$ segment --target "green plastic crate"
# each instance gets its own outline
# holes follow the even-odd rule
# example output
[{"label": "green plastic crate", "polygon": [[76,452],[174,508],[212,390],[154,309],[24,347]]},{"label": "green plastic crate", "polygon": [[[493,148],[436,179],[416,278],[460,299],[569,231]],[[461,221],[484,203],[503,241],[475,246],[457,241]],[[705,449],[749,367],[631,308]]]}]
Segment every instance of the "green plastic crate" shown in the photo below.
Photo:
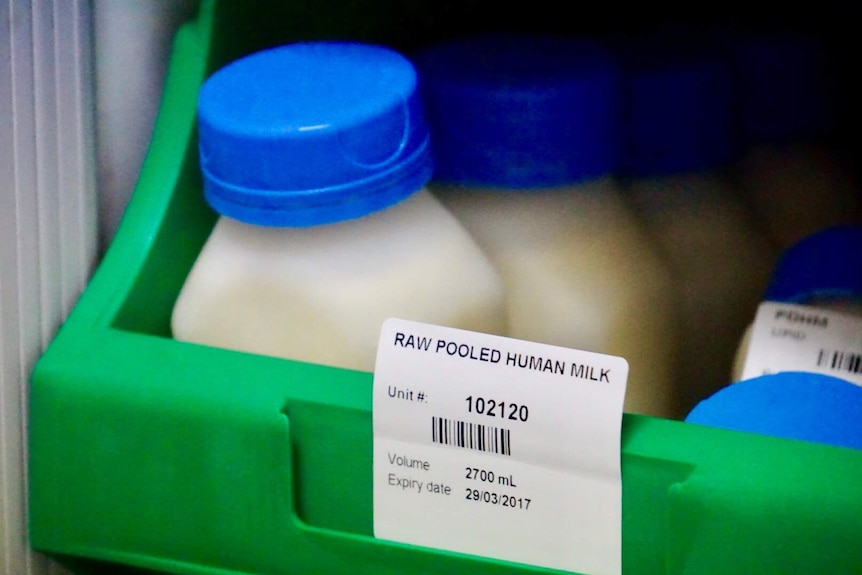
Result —
[{"label": "green plastic crate", "polygon": [[[456,33],[509,24],[548,30],[569,23],[557,3],[535,4],[530,16],[499,12],[491,2],[408,2],[397,0],[330,0],[311,2],[204,2],[196,19],[183,27],[176,38],[164,99],[147,160],[121,229],[88,289],[33,373],[30,409],[30,534],[33,547],[66,560],[82,558],[180,574],[394,574],[429,573],[503,575],[551,572],[543,569],[378,540],[372,537],[372,375],[177,342],[169,337],[170,310],[183,282],[216,217],[204,203],[197,161],[195,114],[197,91],[207,74],[235,58],[264,47],[300,39],[349,38],[384,43],[405,51]],[[623,422],[623,561],[625,574],[862,573],[862,452],[707,428],[628,414]],[[99,562],[85,572],[104,572]]]}]

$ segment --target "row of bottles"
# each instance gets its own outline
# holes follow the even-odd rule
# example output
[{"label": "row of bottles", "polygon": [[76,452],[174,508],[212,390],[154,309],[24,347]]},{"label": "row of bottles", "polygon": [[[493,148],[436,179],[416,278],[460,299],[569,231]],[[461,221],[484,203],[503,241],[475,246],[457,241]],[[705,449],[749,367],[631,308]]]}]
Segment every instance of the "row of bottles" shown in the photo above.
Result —
[{"label": "row of bottles", "polygon": [[[798,44],[775,39],[759,60],[762,38],[731,37],[720,43],[693,42],[665,35],[600,42],[584,38],[495,34],[454,39],[405,57],[385,48],[341,41],[294,44],[254,54],[216,72],[201,90],[199,109],[201,162],[207,200],[222,215],[177,300],[171,325],[177,339],[354,369],[372,370],[381,320],[393,316],[617,355],[630,361],[626,411],[679,418],[697,401],[729,383],[735,349],[760,300],[779,250],[816,227],[856,218],[858,192],[836,176],[800,179],[819,167],[804,161],[832,159],[807,134],[791,133],[792,120],[808,113],[806,105],[784,120],[740,122],[764,103],[774,113],[787,95],[759,91],[755,84],[772,73],[805,72],[804,66],[778,64],[782,58],[799,59]],[[761,140],[737,154],[739,132]],[[776,126],[786,130],[778,144],[770,130]],[[752,98],[738,98],[740,85]]]}]

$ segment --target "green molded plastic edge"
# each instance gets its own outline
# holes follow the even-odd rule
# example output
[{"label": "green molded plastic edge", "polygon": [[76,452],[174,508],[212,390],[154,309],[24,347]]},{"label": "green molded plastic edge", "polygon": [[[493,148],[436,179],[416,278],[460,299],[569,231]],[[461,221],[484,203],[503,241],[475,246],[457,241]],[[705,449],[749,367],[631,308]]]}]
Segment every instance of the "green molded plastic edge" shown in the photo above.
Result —
[{"label": "green molded plastic edge", "polygon": [[[87,558],[179,574],[226,575],[469,573],[487,575],[553,572],[545,569],[378,540],[372,537],[372,488],[371,375],[177,342],[168,337],[166,318],[187,272],[215,218],[202,201],[194,121],[197,90],[208,73],[231,58],[261,46],[244,41],[264,27],[275,31],[272,40],[334,35],[336,31],[298,17],[285,31],[273,26],[272,3],[219,3],[204,0],[197,18],[177,34],[161,112],[139,183],[114,243],[75,309],[35,368],[30,398],[29,531],[33,548],[62,557]],[[721,430],[629,414],[623,421],[623,566],[626,574],[862,573],[862,485],[862,452]],[[382,18],[377,29],[350,30],[352,38],[391,40],[392,22]],[[392,9],[391,2],[358,1],[343,4],[368,13]],[[297,4],[281,3],[287,19]]]}]

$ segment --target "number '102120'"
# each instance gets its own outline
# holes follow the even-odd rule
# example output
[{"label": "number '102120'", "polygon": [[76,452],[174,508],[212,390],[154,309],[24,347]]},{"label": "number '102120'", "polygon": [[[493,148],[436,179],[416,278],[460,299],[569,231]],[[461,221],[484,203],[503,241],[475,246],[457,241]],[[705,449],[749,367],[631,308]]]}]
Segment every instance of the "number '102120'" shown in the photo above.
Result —
[{"label": "number '102120'", "polygon": [[465,399],[468,412],[507,420],[525,422],[529,419],[529,408],[525,405],[491,399],[487,399],[480,397],[469,396]]}]

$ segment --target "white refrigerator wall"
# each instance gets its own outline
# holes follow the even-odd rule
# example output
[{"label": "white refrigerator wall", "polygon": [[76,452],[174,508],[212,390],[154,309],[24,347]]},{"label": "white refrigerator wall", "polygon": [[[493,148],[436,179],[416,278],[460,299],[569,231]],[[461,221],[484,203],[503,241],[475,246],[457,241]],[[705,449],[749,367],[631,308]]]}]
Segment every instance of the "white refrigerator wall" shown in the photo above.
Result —
[{"label": "white refrigerator wall", "polygon": [[33,365],[80,294],[95,264],[97,249],[97,204],[95,180],[94,100],[92,58],[92,24],[90,4],[84,0],[4,0],[0,2],[0,234],[0,573],[11,575],[59,572],[47,560],[28,551],[26,531],[26,444],[28,380]]},{"label": "white refrigerator wall", "polygon": [[192,14],[198,0],[0,0],[0,575],[53,575],[65,572],[46,558],[28,550],[26,524],[27,398],[31,369],[82,292],[103,248],[112,237],[136,181],[159,104],[172,35],[180,22]]},{"label": "white refrigerator wall", "polygon": [[199,0],[93,0],[97,118],[97,176],[100,199],[101,244],[106,245],[115,233],[135,184],[148,147],[152,128],[159,109],[165,75],[176,28],[196,12]]}]

